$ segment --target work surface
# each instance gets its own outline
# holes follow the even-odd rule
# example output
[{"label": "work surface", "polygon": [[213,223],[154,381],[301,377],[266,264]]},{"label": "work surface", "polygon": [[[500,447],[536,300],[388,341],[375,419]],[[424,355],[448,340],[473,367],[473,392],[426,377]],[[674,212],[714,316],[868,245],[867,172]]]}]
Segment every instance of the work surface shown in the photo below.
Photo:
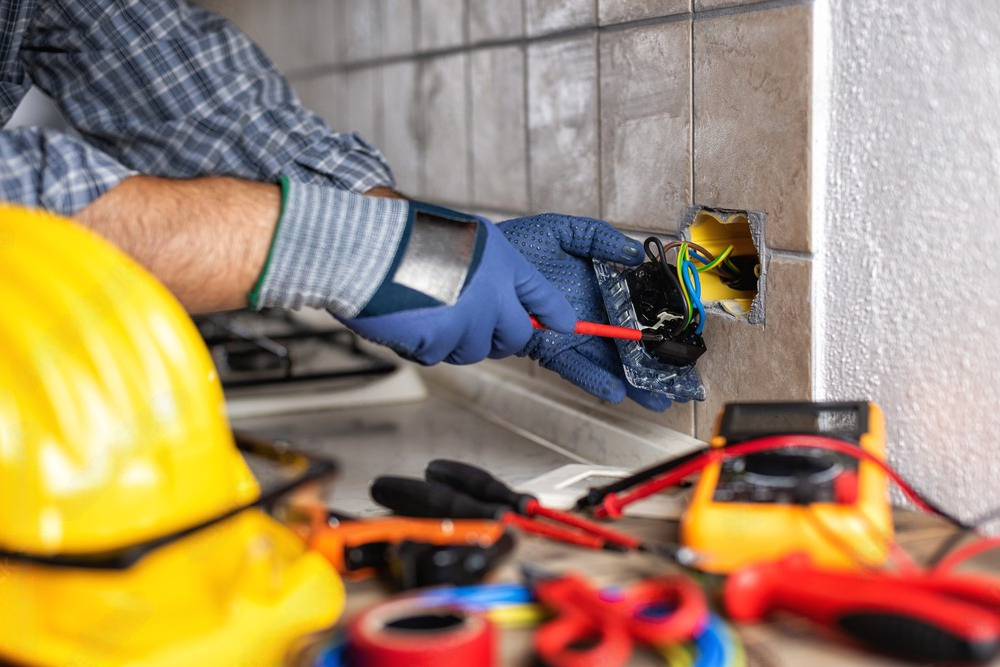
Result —
[{"label": "work surface", "polygon": [[[821,636],[812,626],[790,618],[783,618],[772,623],[737,627],[749,667],[845,667],[863,665],[882,667],[913,665],[865,652],[834,638]],[[660,558],[641,554],[622,554],[581,549],[521,535],[515,552],[490,580],[519,581],[519,564],[531,563],[556,572],[577,571],[599,585],[629,584],[645,577],[673,571],[673,567]],[[897,511],[898,542],[916,559],[927,558],[952,531],[937,520],[907,511]],[[503,666],[532,666],[532,632],[528,630],[504,630],[499,637]],[[349,583],[345,618],[349,618],[366,607],[386,597],[386,591],[376,580]],[[671,540],[676,534],[676,524],[672,522],[627,518],[614,524],[618,528],[647,539]],[[635,652],[629,665],[642,666],[664,665],[663,659],[647,649]],[[1000,573],[1000,557],[986,555],[969,564]],[[990,664],[1000,666],[1000,659]]]},{"label": "work surface", "polygon": [[[307,450],[335,456],[341,461],[343,472],[337,486],[333,504],[339,510],[369,515],[378,511],[367,496],[368,482],[377,474],[421,475],[426,462],[438,457],[455,458],[486,467],[513,486],[575,459],[496,425],[464,409],[434,396],[422,403],[240,420],[234,425],[264,437],[286,439]],[[751,666],[826,667],[857,665],[908,665],[861,651],[823,636],[801,622],[785,619],[776,623],[738,628]],[[578,571],[599,585],[628,584],[641,578],[669,571],[672,566],[653,556],[589,551],[518,534],[518,547],[492,579],[518,581],[520,563],[531,563],[555,572]],[[929,556],[952,531],[937,520],[902,510],[897,513],[898,542],[919,561]],[[530,630],[504,631],[501,639],[502,665],[532,665]],[[345,619],[388,595],[377,581],[349,582]],[[676,525],[670,522],[626,518],[615,526],[648,540],[668,541],[676,536]],[[1000,574],[1000,557],[987,554],[972,562]],[[655,665],[664,663],[652,653],[636,653],[630,665]]]}]

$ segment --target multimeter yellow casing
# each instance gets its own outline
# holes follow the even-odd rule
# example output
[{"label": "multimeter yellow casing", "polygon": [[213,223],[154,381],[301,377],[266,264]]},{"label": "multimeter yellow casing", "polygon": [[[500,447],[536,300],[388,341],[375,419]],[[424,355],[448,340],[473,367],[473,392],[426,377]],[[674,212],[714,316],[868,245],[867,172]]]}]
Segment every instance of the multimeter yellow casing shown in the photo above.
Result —
[{"label": "multimeter yellow casing", "polygon": [[[850,570],[885,562],[894,532],[887,494],[887,476],[876,464],[840,454],[788,448],[772,452],[714,462],[703,470],[681,520],[681,542],[704,555],[699,568],[723,574],[749,564],[778,559],[795,552],[806,552],[818,566]],[[871,402],[847,403],[744,403],[727,405],[718,416],[710,446],[717,448],[770,435],[824,435],[855,445],[878,458],[885,459],[885,424],[881,410]],[[806,473],[784,471],[790,462],[808,469]],[[839,484],[853,493],[833,493]]]}]

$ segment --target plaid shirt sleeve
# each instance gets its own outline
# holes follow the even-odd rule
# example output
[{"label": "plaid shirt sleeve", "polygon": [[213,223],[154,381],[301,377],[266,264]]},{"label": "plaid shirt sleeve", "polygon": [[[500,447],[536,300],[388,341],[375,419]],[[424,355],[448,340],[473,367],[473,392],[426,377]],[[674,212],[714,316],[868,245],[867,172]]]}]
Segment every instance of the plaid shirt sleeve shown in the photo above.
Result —
[{"label": "plaid shirt sleeve", "polygon": [[0,199],[41,208],[64,215],[73,215],[126,177],[135,173],[104,153],[72,136],[52,130],[39,128],[20,128],[0,132]]},{"label": "plaid shirt sleeve", "polygon": [[[24,156],[16,169],[41,169],[36,182],[61,183],[56,196],[66,213],[80,208],[130,172],[181,178],[208,175],[226,175],[273,183],[282,174],[295,181],[359,192],[378,186],[395,186],[391,171],[380,152],[355,133],[335,133],[319,116],[303,108],[283,76],[256,45],[225,19],[179,0],[39,0],[20,47],[20,60],[33,82],[56,100],[67,119],[89,145],[41,133],[5,137],[0,144],[4,157],[18,153]],[[25,179],[3,176],[0,181],[18,182]]]}]

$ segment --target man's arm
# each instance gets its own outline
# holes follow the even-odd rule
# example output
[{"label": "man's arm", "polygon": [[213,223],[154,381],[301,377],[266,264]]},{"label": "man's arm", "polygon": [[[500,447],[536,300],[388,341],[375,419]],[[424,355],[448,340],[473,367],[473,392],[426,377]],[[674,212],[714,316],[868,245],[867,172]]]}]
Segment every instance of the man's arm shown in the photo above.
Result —
[{"label": "man's arm", "polygon": [[[142,264],[162,281],[191,313],[246,307],[247,296],[264,266],[279,215],[281,194],[279,186],[224,177],[177,180],[145,176],[131,176],[75,215],[76,220],[107,238]],[[398,193],[386,188],[376,188],[367,193],[374,196],[399,197]]]},{"label": "man's arm", "polygon": [[280,186],[221,177],[175,180],[145,176],[133,176],[125,180],[74,216],[78,221],[102,235],[141,263],[171,290],[189,312],[200,312],[239,308],[247,306],[247,295],[264,265],[280,209]]}]

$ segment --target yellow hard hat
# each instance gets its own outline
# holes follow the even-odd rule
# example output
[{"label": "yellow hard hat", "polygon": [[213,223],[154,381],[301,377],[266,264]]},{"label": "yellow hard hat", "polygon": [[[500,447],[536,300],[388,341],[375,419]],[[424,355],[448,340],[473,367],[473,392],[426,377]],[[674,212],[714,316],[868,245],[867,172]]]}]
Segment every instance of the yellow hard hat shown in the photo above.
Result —
[{"label": "yellow hard hat", "polygon": [[95,234],[71,222],[46,213],[0,204],[0,385],[0,553],[13,554],[0,569],[0,658],[31,665],[195,665],[276,664],[295,638],[334,623],[343,606],[343,587],[332,567],[285,528],[257,509],[247,510],[161,547],[124,570],[103,570],[72,564],[98,553],[119,550],[198,526],[255,500],[260,489],[235,446],[215,369],[193,323],[168,291],[128,257]]}]

